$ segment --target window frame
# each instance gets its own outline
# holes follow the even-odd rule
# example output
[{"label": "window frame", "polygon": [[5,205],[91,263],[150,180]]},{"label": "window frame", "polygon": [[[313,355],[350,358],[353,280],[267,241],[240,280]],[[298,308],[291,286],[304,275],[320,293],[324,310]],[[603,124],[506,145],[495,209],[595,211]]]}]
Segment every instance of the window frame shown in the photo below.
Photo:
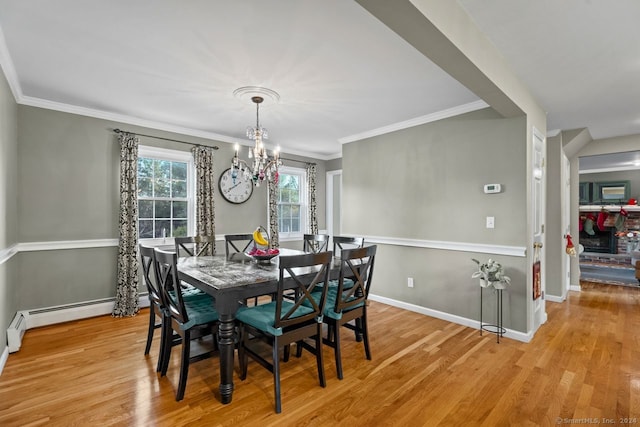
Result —
[{"label": "window frame", "polygon": [[[183,162],[187,164],[187,236],[194,235],[195,225],[195,166],[192,154],[189,152],[172,149],[162,148],[150,146],[138,145],[138,158],[147,158],[157,160],[163,160],[175,162]],[[174,238],[169,236],[165,238],[160,237],[146,238],[139,238],[140,229],[138,225],[138,241],[153,246],[163,244],[174,244]],[[144,198],[141,200],[157,200],[163,198]],[[175,199],[167,198],[167,200],[177,200]],[[141,199],[137,196],[138,203]]]},{"label": "window frame", "polygon": [[[279,241],[291,241],[302,240],[303,236],[306,232],[307,228],[308,199],[308,191],[307,174],[306,169],[288,166],[281,166],[279,169],[279,175],[285,174],[288,175],[296,175],[300,177],[300,202],[295,204],[300,206],[300,232],[283,232],[279,230]],[[279,187],[278,188],[278,195],[277,193],[278,200],[276,204],[278,206],[280,205],[279,198],[280,200]],[[279,217],[277,221],[281,221]]]}]

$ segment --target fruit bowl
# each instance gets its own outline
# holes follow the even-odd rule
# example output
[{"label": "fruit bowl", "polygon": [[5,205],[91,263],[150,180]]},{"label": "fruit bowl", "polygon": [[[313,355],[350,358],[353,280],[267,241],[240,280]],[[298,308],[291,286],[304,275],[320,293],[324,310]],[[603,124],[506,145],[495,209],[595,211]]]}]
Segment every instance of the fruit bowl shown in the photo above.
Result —
[{"label": "fruit bowl", "polygon": [[275,257],[279,255],[279,250],[275,248],[266,250],[260,249],[254,246],[251,251],[244,253],[248,256],[258,261],[268,261]]}]

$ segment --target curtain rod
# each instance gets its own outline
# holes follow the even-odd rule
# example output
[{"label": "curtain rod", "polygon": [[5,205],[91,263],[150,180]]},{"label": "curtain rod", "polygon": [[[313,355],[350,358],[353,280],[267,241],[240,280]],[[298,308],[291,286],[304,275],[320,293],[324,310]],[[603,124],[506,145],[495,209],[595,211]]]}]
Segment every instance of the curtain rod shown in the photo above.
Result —
[{"label": "curtain rod", "polygon": [[[131,133],[137,136],[140,136],[152,138],[169,141],[198,146],[205,146],[205,145],[184,141],[168,138],[149,135],[133,132],[124,131],[119,129],[114,129],[114,132],[119,134],[122,133]],[[220,148],[217,146],[208,146],[215,150],[217,150]]]},{"label": "curtain rod", "polygon": [[294,162],[303,163],[310,165],[316,165],[316,163],[314,162],[310,162],[299,160],[282,157],[280,157],[281,160],[285,160]]},{"label": "curtain rod", "polygon": [[[128,132],[126,133],[131,133],[138,136],[142,136],[152,138],[169,141],[192,145],[199,146],[203,145],[200,144],[184,141],[173,139],[144,134],[132,132],[125,131],[118,129],[114,129],[114,132],[118,134]],[[291,161],[293,162],[304,163],[312,165],[316,165],[316,163],[287,158],[279,157],[283,160]],[[213,150],[217,150],[220,148],[217,146],[212,146]]]}]

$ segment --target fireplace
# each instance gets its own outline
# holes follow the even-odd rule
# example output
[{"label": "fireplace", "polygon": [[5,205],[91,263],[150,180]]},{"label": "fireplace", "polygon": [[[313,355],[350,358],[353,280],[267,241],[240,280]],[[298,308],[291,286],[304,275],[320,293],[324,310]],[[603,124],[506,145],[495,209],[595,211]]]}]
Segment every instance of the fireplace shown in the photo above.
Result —
[{"label": "fireplace", "polygon": [[592,227],[595,233],[594,235],[590,235],[583,230],[579,235],[579,243],[583,245],[585,252],[608,253],[613,254],[617,253],[617,238],[615,235],[615,227],[605,227],[605,230],[601,231],[596,227]]}]

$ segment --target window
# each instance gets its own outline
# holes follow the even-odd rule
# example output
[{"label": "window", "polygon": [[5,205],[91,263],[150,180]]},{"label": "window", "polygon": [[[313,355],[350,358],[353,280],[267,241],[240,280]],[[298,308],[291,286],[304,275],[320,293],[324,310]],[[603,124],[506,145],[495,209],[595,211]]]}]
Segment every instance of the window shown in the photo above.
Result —
[{"label": "window", "polygon": [[278,195],[278,219],[279,233],[281,238],[300,238],[305,231],[306,223],[306,171],[303,169],[287,167],[281,167],[279,170]]},{"label": "window", "polygon": [[139,216],[139,239],[182,237],[189,235],[193,227],[193,161],[190,153],[179,151],[140,146],[138,158],[138,194]]}]

